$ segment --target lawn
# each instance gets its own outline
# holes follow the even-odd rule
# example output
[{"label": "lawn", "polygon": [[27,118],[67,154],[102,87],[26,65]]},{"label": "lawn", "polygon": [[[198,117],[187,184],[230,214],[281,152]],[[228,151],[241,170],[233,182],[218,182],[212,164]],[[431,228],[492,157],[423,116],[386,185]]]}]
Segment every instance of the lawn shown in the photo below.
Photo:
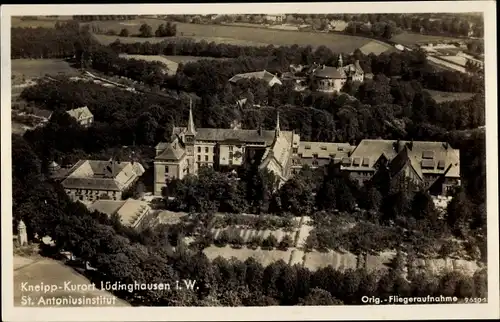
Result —
[{"label": "lawn", "polygon": [[403,32],[391,38],[391,41],[404,45],[410,45],[430,43],[437,42],[448,42],[463,41],[463,39],[459,38],[443,36],[424,35],[422,34],[407,32]]},{"label": "lawn", "polygon": [[12,59],[12,75],[17,76],[23,75],[27,78],[42,77],[47,74],[53,76],[63,74],[70,76],[75,76],[80,74],[78,70],[70,66],[66,61],[59,59]]},{"label": "lawn", "polygon": [[426,90],[436,102],[436,103],[440,103],[450,101],[459,101],[468,100],[472,98],[475,94],[474,93],[458,92],[445,92],[426,89]]},{"label": "lawn", "polygon": [[[185,37],[200,40],[213,41],[217,43],[225,43],[255,45],[264,45],[268,44],[281,45],[291,45],[295,44],[303,46],[309,45],[316,47],[324,45],[336,52],[340,52],[349,53],[374,40],[362,37],[339,34],[328,33],[306,32],[291,31],[228,25],[207,25],[183,23],[177,23],[177,38]],[[160,24],[165,23],[164,21],[155,19],[138,19],[127,21],[105,21],[93,22],[92,24],[99,27],[104,30],[113,30],[118,34],[122,28],[128,29],[131,35],[137,35],[141,24],[148,23],[152,28],[154,32]],[[118,38],[123,42],[149,41],[151,43],[163,40],[165,38],[122,38],[114,36],[95,35],[103,43],[110,43]],[[381,43],[386,46],[388,50],[392,48],[390,45]]]},{"label": "lawn", "polygon": [[61,21],[62,22],[67,21],[72,19],[72,16],[68,16],[48,17],[43,17],[39,16],[41,17],[36,17],[36,19],[22,20],[21,17],[11,17],[11,27],[35,28],[39,27],[48,28],[54,28],[57,21]]}]

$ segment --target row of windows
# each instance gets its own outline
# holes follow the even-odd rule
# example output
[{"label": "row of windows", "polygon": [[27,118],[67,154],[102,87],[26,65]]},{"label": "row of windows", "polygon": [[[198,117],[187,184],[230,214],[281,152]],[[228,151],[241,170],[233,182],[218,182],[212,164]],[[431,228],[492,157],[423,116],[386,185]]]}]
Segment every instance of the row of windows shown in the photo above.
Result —
[{"label": "row of windows", "polygon": [[[107,194],[112,193],[112,195],[116,195],[117,192],[115,191],[106,191],[104,192],[99,190],[83,189],[76,189],[76,190],[75,194],[79,194],[77,195],[84,194],[86,195],[91,194]],[[68,193],[72,190],[67,190],[67,194]]]},{"label": "row of windows", "polygon": [[[205,153],[209,153],[209,147],[205,147]],[[198,147],[197,149],[199,154],[200,152],[201,154],[201,147]]]},{"label": "row of windows", "polygon": [[[205,161],[207,161],[208,163],[209,159],[208,155],[205,155]],[[198,155],[197,157],[198,161],[201,161],[201,155]]]}]

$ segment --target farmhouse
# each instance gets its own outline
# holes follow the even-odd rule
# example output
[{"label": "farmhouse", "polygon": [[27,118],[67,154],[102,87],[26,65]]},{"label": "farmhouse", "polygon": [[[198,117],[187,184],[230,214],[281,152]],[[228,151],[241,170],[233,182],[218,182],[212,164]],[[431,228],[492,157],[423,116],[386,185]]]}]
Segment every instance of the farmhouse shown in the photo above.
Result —
[{"label": "farmhouse", "polygon": [[343,66],[342,55],[339,55],[338,66],[337,68],[323,65],[321,66],[315,66],[312,68],[313,82],[312,86],[315,91],[319,92],[330,93],[339,92],[348,80],[351,81],[363,82],[365,76],[358,60],[353,64]]},{"label": "farmhouse", "polygon": [[187,127],[174,127],[173,129],[170,143],[159,143],[156,147],[156,157],[154,163],[155,186],[154,191],[155,195],[160,195],[162,189],[166,184],[166,179],[181,178],[189,174],[196,174],[201,166],[234,168],[243,165],[246,159],[261,158],[261,168],[266,168],[275,173],[282,183],[289,177],[291,161],[292,147],[298,148],[298,136],[290,131],[281,131],[278,114],[275,130],[264,130],[260,128],[256,130],[234,129],[195,128],[191,108]]},{"label": "farmhouse", "polygon": [[107,161],[95,160],[81,160],[72,167],[61,184],[71,199],[83,201],[92,201],[102,199],[120,200],[123,192],[133,184],[145,171],[142,165],[136,162],[120,162],[111,159]]},{"label": "farmhouse", "polygon": [[68,110],[67,113],[73,118],[81,125],[85,127],[88,127],[92,125],[93,121],[93,115],[90,111],[87,106],[83,106],[85,107],[75,108],[77,109]]},{"label": "farmhouse", "polygon": [[115,214],[119,217],[122,224],[129,227],[137,229],[144,228],[147,222],[146,218],[153,213],[147,202],[138,200],[130,199],[124,200],[97,200],[88,206],[89,211],[97,211],[106,214],[110,217]]},{"label": "farmhouse", "polygon": [[275,84],[282,85],[282,83],[277,76],[265,70],[262,71],[254,72],[239,74],[238,74],[229,79],[229,82],[233,83],[237,83],[243,79],[260,79],[266,81],[270,87],[274,86]]}]

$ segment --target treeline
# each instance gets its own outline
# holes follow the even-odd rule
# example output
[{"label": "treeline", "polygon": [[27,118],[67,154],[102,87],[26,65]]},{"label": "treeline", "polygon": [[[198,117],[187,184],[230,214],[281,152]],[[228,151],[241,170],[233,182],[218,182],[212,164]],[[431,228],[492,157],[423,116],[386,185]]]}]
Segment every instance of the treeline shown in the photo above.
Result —
[{"label": "treeline", "polygon": [[[253,259],[249,259],[244,262],[217,258],[211,263],[204,254],[189,248],[180,241],[174,249],[165,236],[165,227],[160,228],[160,232],[150,231],[138,242],[127,236],[132,234],[114,218],[109,219],[106,215],[89,212],[83,204],[71,202],[59,185],[48,182],[40,171],[40,161],[30,148],[29,144],[18,136],[13,136],[13,203],[14,225],[21,219],[25,220],[31,240],[34,235],[51,236],[55,243],[55,250],[65,249],[99,270],[88,276],[95,282],[101,281],[110,282],[163,283],[167,280],[178,280],[187,279],[196,281],[194,290],[185,290],[181,292],[156,290],[119,291],[114,294],[135,305],[152,306],[244,306],[360,304],[361,296],[373,296],[386,297],[393,294],[401,296],[428,296],[487,297],[487,277],[486,270],[479,271],[472,277],[453,272],[436,275],[421,272],[409,281],[403,278],[401,261],[395,263],[394,267],[385,273],[371,272],[362,269],[341,271],[334,270],[331,266],[312,272],[301,266],[290,266],[280,261],[264,267]],[[204,216],[199,216],[201,222]]]},{"label": "treeline", "polygon": [[[415,14],[343,14],[341,15],[333,15],[332,18],[342,20],[348,22],[350,26],[358,25],[372,25],[382,22],[392,25],[403,30],[426,34],[437,35],[442,35],[460,37],[467,37],[471,31],[474,37],[484,37],[484,27],[482,17],[447,15]],[[347,27],[349,29],[354,27]]]},{"label": "treeline", "polygon": [[78,22],[71,22],[65,23],[55,22],[55,29],[51,28],[23,28],[15,27],[11,29],[11,59],[26,58],[42,59],[53,58],[64,58],[73,57],[77,51],[88,47],[92,42],[89,34],[80,30]]},{"label": "treeline", "polygon": [[[166,41],[154,44],[144,43],[126,44],[116,41],[109,46],[114,50],[120,53],[150,55],[187,55],[192,56],[236,58],[244,56],[259,57],[265,58],[259,66],[252,66],[253,70],[249,68],[243,68],[249,71],[266,69],[271,72],[280,73],[288,71],[290,64],[310,64],[314,62],[331,66],[337,66],[339,54],[333,52],[325,46],[320,46],[314,50],[310,47],[289,46],[243,47],[232,45],[202,42],[187,41]],[[428,64],[424,53],[417,51],[376,55],[372,54],[364,55],[360,50],[356,50],[351,56],[344,54],[344,63],[348,64],[358,60],[365,73],[382,74],[391,77],[400,77],[407,80],[418,79],[426,88],[444,91],[463,92],[477,92],[484,86],[484,82],[480,77],[449,71],[438,71]],[[178,77],[191,76],[190,70],[196,69],[199,74],[213,79],[219,73],[224,73],[228,79],[237,73],[236,69],[243,69],[237,65],[246,64],[239,60],[216,62],[204,60],[182,64],[178,70]],[[200,88],[199,84],[195,84],[191,88]],[[208,79],[203,79],[199,83],[206,83]],[[217,76],[222,82],[226,80]],[[232,75],[229,71],[233,71]]]},{"label": "treeline", "polygon": [[132,20],[137,18],[139,16],[135,15],[73,15],[73,20],[84,22],[93,21],[106,21],[125,20]]}]

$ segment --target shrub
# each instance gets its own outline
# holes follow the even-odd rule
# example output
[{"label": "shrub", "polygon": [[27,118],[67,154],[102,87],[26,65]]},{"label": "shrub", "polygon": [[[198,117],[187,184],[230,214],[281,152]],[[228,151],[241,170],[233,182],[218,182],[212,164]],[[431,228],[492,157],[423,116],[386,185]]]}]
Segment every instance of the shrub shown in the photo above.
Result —
[{"label": "shrub", "polygon": [[274,248],[278,245],[278,241],[274,235],[272,234],[270,234],[267,238],[263,240],[262,245],[263,246],[270,249]]},{"label": "shrub", "polygon": [[229,233],[225,230],[220,233],[215,242],[215,245],[219,247],[223,247],[227,245],[230,239]]},{"label": "shrub", "polygon": [[256,249],[260,246],[261,246],[263,241],[261,237],[259,236],[255,236],[251,238],[248,243],[248,247],[251,249]]},{"label": "shrub", "polygon": [[285,235],[281,241],[279,245],[279,248],[283,250],[287,250],[288,248],[293,246],[293,241],[290,235]]}]

